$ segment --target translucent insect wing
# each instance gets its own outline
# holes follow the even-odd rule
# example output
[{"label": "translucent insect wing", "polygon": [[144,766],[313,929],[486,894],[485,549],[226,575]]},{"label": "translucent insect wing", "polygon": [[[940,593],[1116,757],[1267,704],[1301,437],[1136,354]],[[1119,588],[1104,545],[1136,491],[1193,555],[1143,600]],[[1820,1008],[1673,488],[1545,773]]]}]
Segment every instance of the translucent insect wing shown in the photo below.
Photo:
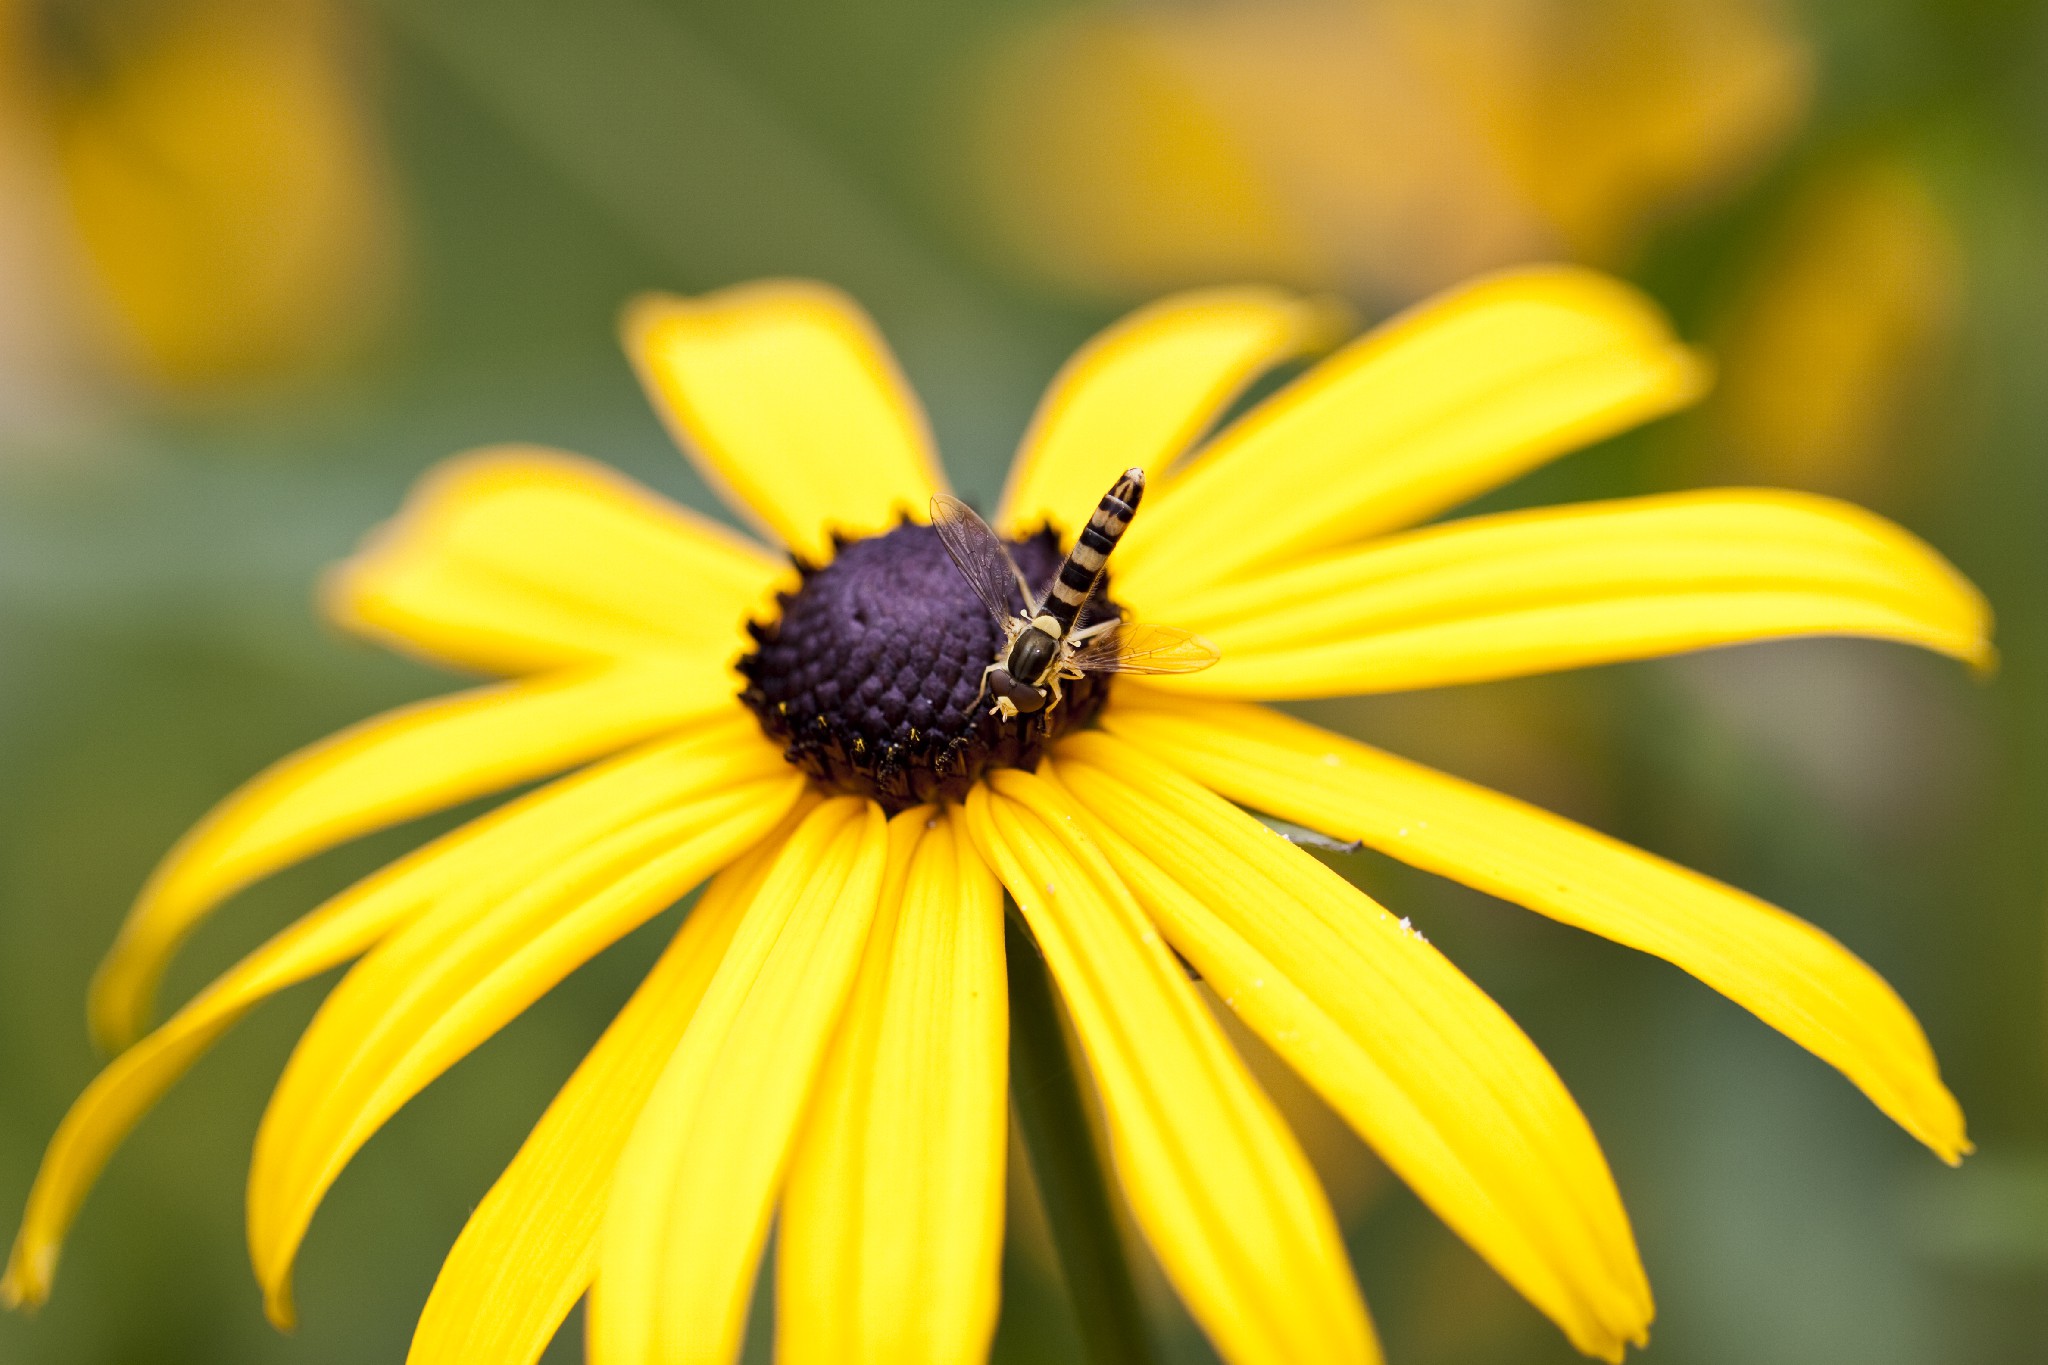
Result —
[{"label": "translucent insect wing", "polygon": [[1171,674],[1200,671],[1215,663],[1220,656],[1215,646],[1195,633],[1171,626],[1125,623],[1085,643],[1075,651],[1070,661],[1073,667],[1091,673]]},{"label": "translucent insect wing", "polygon": [[1009,628],[1021,607],[1028,607],[1031,599],[1027,584],[997,534],[965,502],[941,493],[931,499],[931,520],[948,554],[998,624]]}]

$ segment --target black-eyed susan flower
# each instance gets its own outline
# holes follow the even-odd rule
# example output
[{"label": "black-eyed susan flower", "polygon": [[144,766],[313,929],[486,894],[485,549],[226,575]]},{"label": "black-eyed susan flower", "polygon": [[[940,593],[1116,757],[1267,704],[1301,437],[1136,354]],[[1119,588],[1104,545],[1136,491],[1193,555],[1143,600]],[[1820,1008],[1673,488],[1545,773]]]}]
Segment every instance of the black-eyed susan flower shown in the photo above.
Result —
[{"label": "black-eyed susan flower", "polygon": [[[1149,468],[1153,491],[1112,562],[1106,600],[1135,619],[1197,629],[1222,652],[1214,668],[1173,678],[1115,678],[1038,718],[996,723],[972,691],[1000,636],[922,518],[943,477],[917,406],[859,309],[826,287],[774,282],[634,307],[627,341],[648,391],[692,457],[766,539],[746,541],[570,455],[488,450],[441,469],[327,587],[336,619],[395,646],[513,680],[400,709],[290,757],[223,802],[155,873],[93,987],[94,1027],[122,1051],[62,1123],[33,1192],[4,1286],[16,1302],[47,1295],[62,1233],[114,1143],[212,1041],[269,993],[357,957],[300,1041],[260,1127],[249,1187],[249,1242],[273,1318],[289,1321],[292,1258],[325,1191],[360,1145],[412,1095],[589,957],[702,883],[695,910],[468,1222],[423,1310],[414,1361],[531,1361],[586,1290],[594,1362],[732,1360],[772,1216],[778,1220],[778,1353],[787,1360],[970,1361],[985,1353],[997,1308],[1006,1075],[1005,889],[1064,997],[1132,1217],[1193,1315],[1231,1362],[1372,1361],[1378,1352],[1329,1207],[1301,1151],[1174,955],[1325,1096],[1432,1208],[1586,1352],[1614,1360],[1646,1334],[1652,1302],[1621,1201],[1591,1131],[1554,1071],[1512,1021],[1432,945],[1247,810],[1371,847],[1674,962],[1827,1060],[1944,1160],[1968,1147],[1920,1026],[1886,984],[1833,939],[1778,909],[1589,830],[1263,707],[1259,702],[1457,683],[1766,638],[1826,633],[1892,638],[1984,663],[1988,613],[1969,583],[1910,534],[1842,503],[1767,491],[1707,491],[1417,524],[1552,457],[1675,408],[1700,391],[1702,368],[1637,294],[1598,276],[1552,268],[1493,277],[1436,300],[1353,342],[1212,434],[1249,380],[1326,339],[1327,311],[1276,291],[1215,290],[1169,298],[1110,328],[1058,375],[1029,432],[994,520],[1036,588],[1117,470]],[[351,888],[271,940],[139,1042],[159,970],[189,928],[235,888],[364,830],[573,768]]]}]

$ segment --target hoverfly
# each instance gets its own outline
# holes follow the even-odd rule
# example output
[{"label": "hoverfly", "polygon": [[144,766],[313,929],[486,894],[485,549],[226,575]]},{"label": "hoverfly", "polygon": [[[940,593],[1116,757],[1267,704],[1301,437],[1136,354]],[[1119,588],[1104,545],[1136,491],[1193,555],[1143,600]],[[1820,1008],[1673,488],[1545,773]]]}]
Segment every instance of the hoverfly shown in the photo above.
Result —
[{"label": "hoverfly", "polygon": [[[1077,629],[1078,618],[1101,582],[1108,557],[1132,519],[1145,487],[1143,469],[1128,469],[1102,498],[1044,595],[1037,600],[999,537],[970,507],[942,493],[931,501],[931,521],[947,552],[1004,633],[1003,650],[984,671],[978,699],[993,693],[993,708],[1006,720],[1037,712],[1049,730],[1052,710],[1062,701],[1062,682],[1095,673],[1161,674],[1195,672],[1212,665],[1220,655],[1213,645],[1191,632],[1173,627],[1130,623],[1114,617]],[[1013,611],[1012,600],[1021,600],[1026,610]]]}]

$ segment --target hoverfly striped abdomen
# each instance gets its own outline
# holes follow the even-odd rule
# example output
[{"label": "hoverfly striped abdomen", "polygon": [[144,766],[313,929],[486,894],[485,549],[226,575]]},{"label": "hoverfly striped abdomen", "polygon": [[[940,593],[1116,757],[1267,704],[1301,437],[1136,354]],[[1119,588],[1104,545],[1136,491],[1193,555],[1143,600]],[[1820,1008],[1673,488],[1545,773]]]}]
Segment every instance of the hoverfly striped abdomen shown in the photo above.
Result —
[{"label": "hoverfly striped abdomen", "polygon": [[[1060,569],[1039,611],[1056,623],[1055,639],[1063,639],[1071,632],[1083,608],[1100,583],[1108,558],[1132,520],[1145,488],[1144,470],[1133,468],[1126,471],[1102,498]],[[1030,681],[1039,681],[1037,675],[1030,675]]]}]

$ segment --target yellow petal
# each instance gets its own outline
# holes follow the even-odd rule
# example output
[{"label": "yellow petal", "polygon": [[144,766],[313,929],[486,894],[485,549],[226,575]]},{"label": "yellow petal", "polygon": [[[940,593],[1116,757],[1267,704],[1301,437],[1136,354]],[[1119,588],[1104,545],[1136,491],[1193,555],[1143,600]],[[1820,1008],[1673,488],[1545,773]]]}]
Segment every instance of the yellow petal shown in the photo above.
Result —
[{"label": "yellow petal", "polygon": [[1154,699],[1131,689],[1105,717],[1105,725],[1232,800],[1346,839],[1357,838],[1391,856],[1671,961],[1841,1070],[1884,1112],[1951,1163],[1969,1150],[1958,1105],[1941,1082],[1931,1049],[1911,1012],[1880,977],[1827,934],[1765,902],[1541,810],[1261,708],[1238,704]]},{"label": "yellow petal", "polygon": [[855,977],[881,892],[889,840],[883,815],[874,804],[845,797],[820,806],[792,836],[745,916],[710,988],[629,1137],[607,1207],[590,1307],[589,1355],[594,1365],[733,1361],[738,1353],[753,1280],[773,1204],[805,1107]]},{"label": "yellow petal", "polygon": [[1062,994],[1100,1096],[1117,1172],[1132,1213],[1173,1285],[1226,1362],[1376,1362],[1378,1353],[1326,1199],[1301,1150],[1098,847],[1078,826],[1073,802],[1049,782],[1018,770],[1004,770],[969,795],[966,812],[975,841],[1020,906]]},{"label": "yellow petal", "polygon": [[1619,282],[1577,269],[1543,267],[1493,276],[1430,300],[1345,348],[1221,433],[1133,524],[1129,539],[1144,549],[1118,581],[1118,596],[1156,619],[1176,622],[1189,589],[1417,522],[1555,457],[1682,406],[1697,396],[1704,383],[1700,361],[1675,341],[1651,302]]},{"label": "yellow petal", "polygon": [[1223,651],[1216,667],[1156,684],[1170,690],[1211,695],[1274,698],[1356,694],[1477,681],[1793,635],[1864,635],[1918,644],[1985,666],[1991,659],[1989,610],[1980,593],[1935,551],[1894,524],[1845,503],[1803,494],[1760,490],[1726,490],[1640,498],[1471,518],[1197,590],[1176,612],[1174,624],[1199,631]]},{"label": "yellow petal", "polygon": [[1242,1018],[1312,1083],[1434,1210],[1588,1353],[1618,1361],[1627,1342],[1642,1344],[1652,1313],[1649,1289],[1613,1179],[1587,1122],[1545,1058],[1504,1012],[1434,948],[1340,877],[1218,797],[1119,739],[1093,732],[1063,744],[1055,776],[1094,817],[1089,827],[1132,892],[1179,950]]},{"label": "yellow petal", "polygon": [[35,1304],[47,1298],[61,1240],[97,1174],[137,1121],[231,1025],[262,999],[350,959],[426,908],[455,901],[470,905],[484,887],[515,885],[595,835],[675,798],[693,763],[694,740],[660,742],[551,784],[443,836],[340,894],[271,940],[198,995],[172,1019],[114,1061],[92,1082],[57,1129],[31,1194],[0,1299]]},{"label": "yellow petal", "polygon": [[1049,522],[1065,536],[1076,534],[1102,494],[1127,466],[1143,467],[1161,487],[1170,465],[1226,410],[1247,384],[1271,367],[1334,340],[1345,318],[1341,306],[1264,288],[1208,288],[1174,295],[1134,312],[1093,339],[1065,365],[1042,400],[1017,456],[996,522],[1006,535],[1026,535]]},{"label": "yellow petal", "polygon": [[834,288],[804,280],[751,283],[694,299],[649,294],[630,305],[623,324],[626,345],[648,393],[677,440],[729,503],[803,558],[824,563],[832,554],[831,530],[863,535],[884,529],[905,513],[920,519],[943,482],[922,411],[872,323],[858,305]]},{"label": "yellow petal", "polygon": [[591,957],[677,900],[697,883],[763,838],[802,793],[802,779],[792,774],[766,779],[733,770],[711,775],[694,800],[636,821],[561,860],[519,888],[491,893],[484,911],[461,905],[423,917],[387,940],[355,967],[324,1003],[293,1054],[260,1125],[249,1181],[248,1222],[252,1257],[271,1318],[282,1326],[291,1323],[290,1276],[293,1259],[320,1200],[353,1154],[409,1098]]},{"label": "yellow petal", "polygon": [[1811,168],[1762,241],[1745,254],[1744,279],[1720,295],[1717,350],[1725,358],[1724,381],[1699,443],[1719,468],[1740,467],[1773,482],[1842,491],[1899,488],[1925,430],[1933,379],[1953,363],[1968,287],[1962,227],[1919,155],[1895,143],[1828,157]]},{"label": "yellow petal", "polygon": [[779,1221],[776,1359],[784,1365],[949,1365],[986,1359],[999,1301],[1006,1143],[1007,1008],[1001,888],[976,853],[957,810],[944,815],[921,806],[891,820],[891,870],[860,975],[797,1144]]},{"label": "yellow petal", "polygon": [[577,764],[690,720],[734,711],[735,679],[720,661],[677,658],[478,689],[406,706],[360,723],[281,760],[227,797],[180,841],[153,872],[92,983],[88,1013],[96,1038],[109,1050],[124,1046],[143,1032],[162,970],[186,935],[220,900],[261,877],[359,835]]},{"label": "yellow petal", "polygon": [[680,650],[726,659],[740,646],[743,620],[764,607],[772,586],[786,586],[787,565],[766,550],[592,462],[535,447],[485,449],[448,461],[421,480],[400,514],[329,575],[322,592],[328,615],[352,630],[442,662],[514,674]]},{"label": "yellow petal", "polygon": [[669,947],[548,1108],[513,1160],[472,1214],[442,1267],[414,1333],[406,1365],[529,1365],[538,1360],[594,1274],[599,1229],[620,1152],[649,1093],[688,1025],[737,927],[780,847],[780,836],[774,834],[711,881]]}]

